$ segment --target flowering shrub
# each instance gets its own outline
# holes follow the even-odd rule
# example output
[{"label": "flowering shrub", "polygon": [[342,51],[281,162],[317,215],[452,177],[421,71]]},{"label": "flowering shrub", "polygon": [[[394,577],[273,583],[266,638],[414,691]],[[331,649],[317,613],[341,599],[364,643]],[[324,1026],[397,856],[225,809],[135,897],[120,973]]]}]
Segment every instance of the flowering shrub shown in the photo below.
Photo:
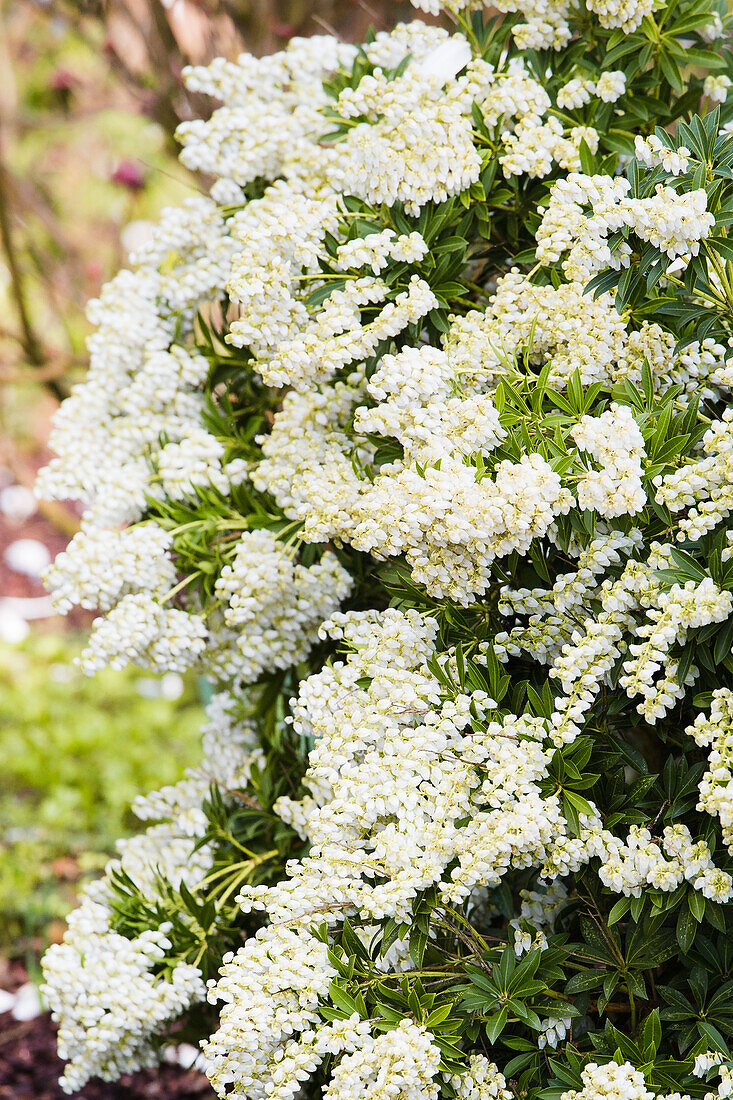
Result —
[{"label": "flowering shrub", "polygon": [[733,67],[721,12],[703,0],[503,0],[499,15],[453,0],[454,33],[415,21],[354,47],[323,37],[293,41],[281,54],[190,70],[189,86],[222,102],[208,120],[182,124],[183,163],[216,177],[211,193],[165,213],[152,239],[92,305],[91,373],[60,411],[42,493],[86,501],[82,530],[47,573],[56,602],[101,610],[81,662],[86,671],[133,662],[159,671],[195,667],[214,684],[200,768],[135,805],[148,830],[126,842],[45,959],[46,995],[58,1019],[67,1090],[153,1062],[169,1028],[203,1042],[208,1074],[219,1096],[496,1100],[727,1096],[733,1087],[733,950],[733,345],[733,109],[725,102]]}]

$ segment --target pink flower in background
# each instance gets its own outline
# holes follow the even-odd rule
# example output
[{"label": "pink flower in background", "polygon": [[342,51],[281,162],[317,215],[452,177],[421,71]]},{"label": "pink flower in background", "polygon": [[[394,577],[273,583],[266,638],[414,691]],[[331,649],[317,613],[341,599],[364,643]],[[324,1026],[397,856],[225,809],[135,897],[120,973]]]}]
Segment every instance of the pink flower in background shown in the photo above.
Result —
[{"label": "pink flower in background", "polygon": [[141,168],[137,162],[132,160],[121,160],[111,175],[112,182],[117,183],[127,188],[132,191],[138,191],[143,189],[146,183],[145,176]]}]

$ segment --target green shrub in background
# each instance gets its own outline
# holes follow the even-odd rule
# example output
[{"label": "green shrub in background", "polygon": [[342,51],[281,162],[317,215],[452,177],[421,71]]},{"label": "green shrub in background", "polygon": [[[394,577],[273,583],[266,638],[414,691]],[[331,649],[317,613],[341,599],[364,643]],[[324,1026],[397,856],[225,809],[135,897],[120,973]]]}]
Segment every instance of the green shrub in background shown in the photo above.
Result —
[{"label": "green shrub in background", "polygon": [[[131,800],[141,791],[180,779],[184,768],[195,761],[200,749],[200,714],[195,692],[188,684],[178,699],[161,695],[161,683],[137,671],[105,672],[91,681],[70,663],[80,647],[76,639],[57,635],[33,636],[20,647],[0,646],[0,939],[0,951],[12,952],[32,945],[33,938],[47,939],[49,922],[64,916],[74,902],[77,875],[100,870],[120,835],[134,831],[136,821],[130,811]],[[162,690],[177,687],[171,680],[162,682]]]}]

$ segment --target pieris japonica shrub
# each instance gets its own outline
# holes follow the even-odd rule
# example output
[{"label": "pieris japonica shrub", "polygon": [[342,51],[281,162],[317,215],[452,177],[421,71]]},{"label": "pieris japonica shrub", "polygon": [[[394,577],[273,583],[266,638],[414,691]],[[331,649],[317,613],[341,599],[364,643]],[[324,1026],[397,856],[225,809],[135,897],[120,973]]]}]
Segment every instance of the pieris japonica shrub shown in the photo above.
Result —
[{"label": "pieris japonica shrub", "polygon": [[215,1092],[261,1100],[454,1100],[639,1100],[730,1095],[733,1083],[733,613],[733,107],[725,101],[733,72],[723,8],[702,0],[502,0],[499,14],[457,0],[444,11],[452,31],[415,20],[354,47],[326,37],[295,40],[281,53],[189,70],[189,87],[220,102],[209,119],[180,126],[183,164],[214,179],[210,192],[165,212],[151,239],[91,305],[90,375],[60,409],[41,493],[85,502],[81,529],[47,573],[56,605],[100,610],[80,663],[87,672],[132,662],[158,671],[196,669],[213,687],[200,768],[134,805],[148,830],[125,842],[45,957],[45,994],[58,1020],[67,1091],[153,1063],[172,1036],[200,1041]]}]

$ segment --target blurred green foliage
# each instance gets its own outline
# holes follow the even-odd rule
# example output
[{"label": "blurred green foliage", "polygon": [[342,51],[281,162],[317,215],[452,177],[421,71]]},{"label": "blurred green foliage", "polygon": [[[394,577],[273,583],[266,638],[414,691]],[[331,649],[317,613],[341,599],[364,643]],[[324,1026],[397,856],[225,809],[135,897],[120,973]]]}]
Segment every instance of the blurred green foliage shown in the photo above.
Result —
[{"label": "blurred green foliage", "polygon": [[160,694],[160,681],[138,671],[102,672],[90,680],[71,663],[81,644],[76,638],[54,634],[32,636],[20,646],[0,645],[0,951],[14,953],[36,949],[61,931],[55,923],[69,911],[80,883],[96,874],[113,852],[115,839],[136,830],[136,820],[128,808],[135,795],[180,779],[185,767],[198,762],[202,714],[193,684],[187,683],[179,699],[169,699]]}]

